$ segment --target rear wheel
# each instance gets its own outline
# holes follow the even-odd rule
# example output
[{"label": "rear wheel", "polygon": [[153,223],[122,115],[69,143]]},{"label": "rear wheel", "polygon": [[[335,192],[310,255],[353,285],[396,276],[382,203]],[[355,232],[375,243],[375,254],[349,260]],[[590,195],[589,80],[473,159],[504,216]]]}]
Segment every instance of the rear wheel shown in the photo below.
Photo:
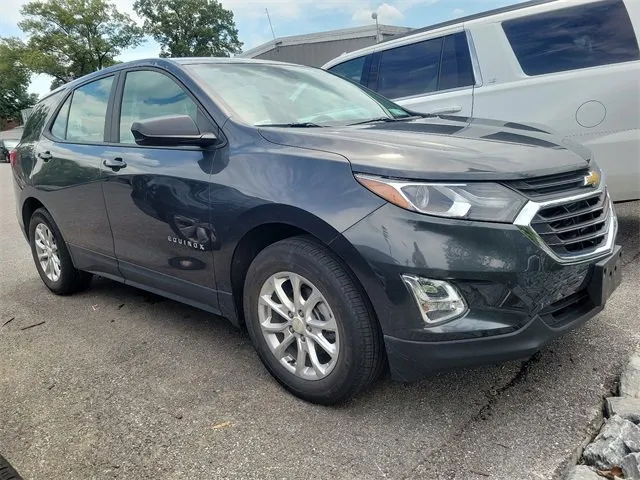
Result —
[{"label": "rear wheel", "polygon": [[92,274],[75,269],[66,244],[63,239],[57,226],[48,211],[43,208],[39,208],[33,213],[29,225],[29,238],[33,257],[39,274],[42,280],[49,289],[56,294],[63,295],[69,294],[84,290],[90,286]]},{"label": "rear wheel", "polygon": [[269,246],[258,255],[249,268],[245,283],[244,307],[248,330],[254,345],[263,363],[270,372],[286,389],[303,399],[320,404],[336,404],[348,399],[370,384],[379,374],[384,357],[380,331],[370,307],[351,276],[330,251],[310,237],[294,237]]},{"label": "rear wheel", "polygon": [[22,477],[18,473],[9,463],[6,459],[0,456],[0,480],[22,480]]}]

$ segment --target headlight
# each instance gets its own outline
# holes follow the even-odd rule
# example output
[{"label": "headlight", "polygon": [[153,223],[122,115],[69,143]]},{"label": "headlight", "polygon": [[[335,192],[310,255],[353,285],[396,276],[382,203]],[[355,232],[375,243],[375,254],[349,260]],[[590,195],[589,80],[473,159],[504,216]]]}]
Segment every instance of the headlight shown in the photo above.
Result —
[{"label": "headlight", "polygon": [[408,182],[361,174],[355,174],[356,180],[369,190],[391,203],[403,208],[434,216],[484,221],[511,223],[525,204],[526,199],[514,191],[496,183],[477,182],[469,183],[434,183]]}]

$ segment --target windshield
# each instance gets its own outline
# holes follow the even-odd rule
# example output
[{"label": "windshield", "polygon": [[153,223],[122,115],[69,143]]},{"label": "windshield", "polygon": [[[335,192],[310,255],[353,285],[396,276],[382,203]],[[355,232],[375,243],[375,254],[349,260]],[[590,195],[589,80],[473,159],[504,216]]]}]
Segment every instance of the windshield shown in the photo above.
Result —
[{"label": "windshield", "polygon": [[319,69],[285,65],[253,64],[197,64],[186,67],[197,74],[214,95],[222,100],[232,111],[233,115],[246,123],[257,126],[331,126],[344,125],[382,118],[394,119],[412,116],[398,106],[389,101],[383,103],[375,99],[359,87],[348,81]]},{"label": "windshield", "polygon": [[11,150],[15,148],[18,145],[19,141],[20,140],[5,140],[4,143],[6,149]]}]

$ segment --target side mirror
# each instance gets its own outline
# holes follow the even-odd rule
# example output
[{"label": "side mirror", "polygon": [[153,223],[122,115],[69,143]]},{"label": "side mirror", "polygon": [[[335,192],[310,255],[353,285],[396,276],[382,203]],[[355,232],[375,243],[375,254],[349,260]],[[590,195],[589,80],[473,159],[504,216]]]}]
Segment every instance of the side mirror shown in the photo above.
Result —
[{"label": "side mirror", "polygon": [[171,115],[142,120],[134,122],[131,127],[131,131],[137,144],[143,146],[198,146],[203,147],[215,144],[218,140],[217,136],[213,133],[201,133],[192,118],[187,115]]}]

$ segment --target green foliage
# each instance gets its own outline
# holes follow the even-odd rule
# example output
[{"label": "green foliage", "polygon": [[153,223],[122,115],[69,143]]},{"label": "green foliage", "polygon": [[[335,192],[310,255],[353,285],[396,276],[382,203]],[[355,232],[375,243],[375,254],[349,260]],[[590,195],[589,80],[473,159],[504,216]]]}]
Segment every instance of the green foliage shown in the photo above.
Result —
[{"label": "green foliage", "polygon": [[37,96],[32,94],[30,95],[26,92],[30,81],[30,73],[28,69],[24,64],[22,60],[26,47],[21,40],[14,38],[0,38],[0,119],[20,119],[20,110],[33,106],[37,101]]},{"label": "green foliage", "polygon": [[35,0],[25,5],[21,10],[24,20],[19,23],[19,27],[29,36],[24,62],[32,72],[48,74],[54,77],[54,87],[116,63],[115,57],[124,49],[137,46],[143,41],[142,31],[128,15],[119,12],[114,5],[105,0],[59,0],[39,1]]},{"label": "green foliage", "polygon": [[235,25],[232,11],[225,9],[217,0],[136,0],[133,7],[137,13],[145,19],[144,26],[145,32],[152,36],[161,46],[161,57],[216,56],[228,57],[232,54],[241,53],[242,44],[238,39],[238,31]]}]

